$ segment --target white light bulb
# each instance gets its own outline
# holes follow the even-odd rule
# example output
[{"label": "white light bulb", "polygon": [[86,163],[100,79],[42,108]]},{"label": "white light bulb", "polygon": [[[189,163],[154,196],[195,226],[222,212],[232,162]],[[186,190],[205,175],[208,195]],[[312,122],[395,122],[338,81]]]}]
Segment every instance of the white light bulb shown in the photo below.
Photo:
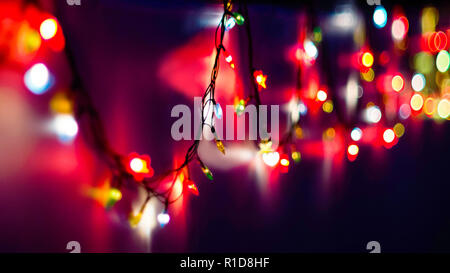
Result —
[{"label": "white light bulb", "polygon": [[170,215],[165,212],[161,212],[163,213],[158,214],[157,219],[159,223],[162,226],[160,227],[164,227],[170,220]]},{"label": "white light bulb", "polygon": [[386,130],[385,130],[383,134],[383,138],[386,143],[390,143],[394,140],[395,136],[395,134],[393,130],[392,129],[388,129]]},{"label": "white light bulb", "polygon": [[77,134],[78,132],[78,126],[76,121],[72,115],[64,114],[60,114],[62,115],[56,115],[53,121],[53,128],[54,132],[58,135],[59,139],[63,142],[69,142],[73,140]]},{"label": "white light bulb", "polygon": [[56,35],[57,29],[57,24],[56,20],[52,19],[47,19],[41,23],[40,28],[40,32],[43,39],[48,40],[52,38]]},{"label": "white light bulb", "polygon": [[32,93],[37,94],[41,94],[45,93],[48,89],[50,84],[50,74],[47,68],[44,64],[40,63],[34,65],[25,73],[24,78],[24,82],[26,86]]},{"label": "white light bulb", "polygon": [[135,172],[141,172],[143,170],[144,166],[143,160],[142,160],[138,158],[135,158],[130,161],[130,168]]},{"label": "white light bulb", "polygon": [[280,157],[278,152],[266,152],[268,153],[263,153],[262,157],[264,162],[268,165],[268,166],[273,167],[278,163]]},{"label": "white light bulb", "polygon": [[376,106],[372,106],[368,108],[367,108],[365,112],[365,120],[370,123],[376,123],[380,121],[382,116],[380,109]]},{"label": "white light bulb", "polygon": [[360,128],[356,127],[351,131],[351,136],[352,140],[357,141],[359,141],[362,137],[362,130]]}]

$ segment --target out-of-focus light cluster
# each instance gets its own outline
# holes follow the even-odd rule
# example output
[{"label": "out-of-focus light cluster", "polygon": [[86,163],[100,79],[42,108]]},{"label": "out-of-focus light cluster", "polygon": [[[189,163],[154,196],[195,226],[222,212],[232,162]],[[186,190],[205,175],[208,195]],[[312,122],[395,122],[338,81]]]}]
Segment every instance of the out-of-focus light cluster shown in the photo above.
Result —
[{"label": "out-of-focus light cluster", "polygon": [[383,140],[387,143],[391,143],[393,142],[395,138],[395,134],[393,130],[391,129],[386,129],[383,134]]},{"label": "out-of-focus light cluster", "polygon": [[419,92],[423,90],[424,89],[426,84],[426,80],[423,74],[419,73],[417,73],[412,77],[411,84],[411,85],[414,90],[415,91]]},{"label": "out-of-focus light cluster", "polygon": [[39,63],[34,65],[25,73],[24,78],[24,82],[27,88],[34,94],[39,95],[45,93],[49,88],[51,84],[51,76],[49,70],[43,63]]},{"label": "out-of-focus light cluster", "polygon": [[319,90],[316,95],[317,100],[322,102],[326,101],[327,97],[327,93],[323,90]]},{"label": "out-of-focus light cluster", "polygon": [[350,31],[354,30],[358,22],[358,18],[354,10],[351,5],[342,5],[337,7],[334,14],[331,19],[331,23],[333,27],[337,30],[344,32]]},{"label": "out-of-focus light cluster", "polygon": [[362,130],[360,128],[356,127],[352,129],[351,134],[351,138],[353,141],[357,141],[361,140],[362,136]]},{"label": "out-of-focus light cluster", "polygon": [[364,117],[366,122],[373,123],[377,123],[381,120],[382,114],[379,107],[374,105],[373,105],[366,108]]},{"label": "out-of-focus light cluster", "polygon": [[442,50],[437,54],[436,61],[436,66],[439,72],[445,73],[448,69],[450,64],[450,57],[448,52],[444,50]]},{"label": "out-of-focus light cluster", "polygon": [[402,76],[403,75],[398,74],[393,77],[391,82],[392,88],[394,91],[399,92],[403,90],[405,84],[404,79]]},{"label": "out-of-focus light cluster", "polygon": [[422,108],[424,104],[424,100],[423,97],[419,94],[414,94],[411,98],[410,102],[411,108],[412,110],[416,111],[420,111]]},{"label": "out-of-focus light cluster", "polygon": [[406,119],[410,117],[411,113],[411,109],[409,105],[410,104],[402,104],[399,109],[399,115],[401,119]]},{"label": "out-of-focus light cluster", "polygon": [[53,130],[57,135],[60,141],[63,142],[67,143],[72,141],[76,136],[78,132],[78,125],[75,119],[72,115],[68,114],[58,114],[54,116],[52,124],[52,128]]},{"label": "out-of-focus light cluster", "polygon": [[303,45],[307,58],[308,56],[308,61],[311,63],[315,61],[317,59],[318,55],[318,50],[314,43],[313,42],[309,40],[305,40]]},{"label": "out-of-focus light cluster", "polygon": [[409,23],[406,17],[405,16],[401,16],[399,17],[393,21],[391,30],[392,36],[395,39],[393,40],[399,41],[403,40],[406,36],[409,28]]},{"label": "out-of-focus light cluster", "polygon": [[44,40],[48,40],[54,38],[58,30],[58,25],[56,20],[51,18],[43,21],[40,26],[40,32],[41,36]]},{"label": "out-of-focus light cluster", "polygon": [[373,19],[374,23],[377,28],[382,28],[386,25],[387,21],[387,14],[386,9],[382,6],[380,5],[376,7],[373,14]]},{"label": "out-of-focus light cluster", "polygon": [[447,99],[442,99],[439,103],[437,109],[438,114],[440,118],[445,119],[449,118],[450,114],[450,101]]},{"label": "out-of-focus light cluster", "polygon": [[323,103],[322,108],[325,113],[330,113],[333,111],[334,105],[333,107],[333,102],[330,100],[328,100]]},{"label": "out-of-focus light cluster", "polygon": [[366,52],[363,53],[361,59],[362,65],[367,68],[368,68],[372,67],[374,60],[374,58],[371,52],[366,51]]},{"label": "out-of-focus light cluster", "polygon": [[347,149],[347,156],[349,160],[350,161],[354,161],[357,157],[359,153],[359,149],[358,145],[354,144],[350,144]]}]

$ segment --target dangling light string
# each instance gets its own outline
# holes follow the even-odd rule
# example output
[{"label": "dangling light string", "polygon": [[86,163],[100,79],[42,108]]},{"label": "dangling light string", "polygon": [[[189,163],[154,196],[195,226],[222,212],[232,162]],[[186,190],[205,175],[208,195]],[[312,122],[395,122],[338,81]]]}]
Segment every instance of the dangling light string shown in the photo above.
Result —
[{"label": "dangling light string", "polygon": [[[84,125],[86,129],[85,133],[89,133],[88,138],[93,146],[106,161],[112,174],[111,186],[119,192],[123,182],[134,178],[124,166],[125,157],[119,154],[112,149],[106,137],[106,134],[98,112],[96,111],[91,98],[83,85],[68,42],[65,50],[73,75],[73,79],[71,91],[75,99],[75,114],[78,120],[85,121]],[[212,180],[212,173],[200,159],[197,153],[200,141],[196,139],[187,151],[183,163],[174,169],[170,169],[162,173],[152,177],[142,177],[142,181],[137,184],[144,187],[147,192],[147,196],[136,217],[132,218],[134,226],[139,221],[144,209],[149,200],[153,196],[165,205],[163,215],[158,215],[158,220],[168,221],[164,213],[167,213],[169,205],[180,199],[183,194],[183,191],[176,197],[171,196],[178,177],[189,164],[194,160],[198,161],[202,170],[208,178]],[[201,132],[205,125],[209,126],[214,134],[213,114],[209,125],[206,121],[207,115],[205,116],[204,110],[211,102],[215,107],[215,85],[219,70],[219,61],[221,52],[225,50],[223,42],[226,29],[225,20],[227,16],[235,16],[238,24],[242,24],[243,20],[238,14],[231,13],[231,1],[224,0],[224,12],[221,20],[215,31],[215,42],[216,54],[213,68],[211,74],[211,81],[202,98],[202,117]],[[174,175],[169,188],[161,192],[158,190],[169,175]],[[216,142],[220,150],[224,153],[224,147],[221,141],[216,138]],[[191,183],[191,189],[195,192],[199,192],[196,188],[195,184]],[[188,180],[190,181],[190,173],[188,169]],[[207,111],[212,111],[211,106]]]}]

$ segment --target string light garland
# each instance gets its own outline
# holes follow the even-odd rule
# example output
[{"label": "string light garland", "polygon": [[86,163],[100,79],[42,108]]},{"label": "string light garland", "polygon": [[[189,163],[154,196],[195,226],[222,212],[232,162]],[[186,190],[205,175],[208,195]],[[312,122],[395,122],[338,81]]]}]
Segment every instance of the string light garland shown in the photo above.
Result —
[{"label": "string light garland", "polygon": [[[199,191],[190,174],[190,166],[198,165],[208,180],[213,180],[213,174],[198,155],[199,140],[194,140],[187,150],[181,164],[157,174],[151,166],[151,156],[132,152],[127,155],[120,154],[112,148],[106,136],[104,126],[89,94],[83,84],[69,43],[63,42],[52,48],[56,50],[63,44],[73,77],[71,85],[66,92],[56,93],[50,101],[50,108],[55,117],[54,122],[55,131],[62,142],[71,142],[81,128],[87,140],[106,163],[112,178],[105,199],[105,209],[110,209],[122,199],[122,188],[126,182],[134,182],[145,189],[147,195],[139,210],[130,212],[128,220],[131,226],[137,226],[141,220],[145,209],[149,201],[154,197],[164,204],[164,208],[156,217],[162,227],[170,222],[169,206],[181,198],[186,191],[198,197]],[[278,167],[281,173],[287,173],[292,162],[297,163],[301,161],[302,155],[298,149],[295,140],[304,138],[303,131],[300,125],[300,117],[307,115],[309,102],[328,115],[336,111],[332,92],[326,86],[315,89],[311,98],[307,98],[300,91],[304,87],[301,81],[303,70],[314,67],[318,58],[323,39],[320,27],[315,24],[315,12],[309,13],[310,26],[304,28],[299,47],[296,52],[297,70],[296,89],[288,110],[289,125],[275,150],[272,139],[259,139],[255,142],[264,163],[270,167]],[[248,45],[248,70],[251,87],[248,97],[235,97],[235,113],[240,117],[250,103],[254,103],[259,121],[260,91],[267,88],[266,81],[268,76],[254,66],[253,45],[247,3],[240,1],[238,11],[233,11],[233,1],[223,0],[223,14],[214,34],[215,44],[215,56],[209,84],[202,97],[200,134],[206,126],[213,133],[216,147],[222,154],[226,154],[226,147],[215,131],[214,116],[220,120],[224,114],[222,108],[215,98],[215,89],[219,71],[220,58],[223,53],[226,62],[232,69],[236,68],[233,57],[225,48],[223,43],[226,32],[232,30],[236,25],[245,27]],[[402,119],[423,113],[429,118],[448,120],[450,113],[449,93],[442,92],[439,97],[431,93],[428,81],[431,71],[447,75],[450,64],[447,37],[443,31],[436,31],[433,26],[433,32],[427,31],[423,33],[423,40],[427,41],[427,53],[421,52],[415,58],[420,64],[432,62],[428,71],[424,66],[417,67],[411,82],[412,90],[407,90],[408,76],[403,73],[388,74],[384,76],[387,80],[380,91],[398,98],[407,91],[412,93],[398,108],[398,117]],[[383,142],[384,147],[391,148],[405,132],[405,126],[396,119],[393,126],[385,126],[385,105],[369,102],[362,110],[364,120],[368,127],[381,126],[378,136]],[[366,135],[366,128],[349,122],[345,122],[341,115],[337,115],[338,124],[344,124],[344,151],[349,161],[356,161]],[[24,85],[34,94],[39,95],[49,91],[53,76],[44,63],[38,63],[31,66],[24,74]],[[29,48],[37,50],[41,42],[46,42],[50,45],[61,37],[63,31],[55,17],[45,17],[40,24],[38,34],[30,32]],[[363,46],[359,45],[357,74],[368,84],[374,81],[378,65],[386,65],[387,62],[377,61],[376,53]],[[397,50],[402,50],[402,43],[407,37],[409,29],[408,19],[403,14],[395,14],[390,33]],[[373,20],[376,28],[380,30],[386,25],[387,13],[383,6],[377,6],[374,11]],[[324,141],[333,140],[339,132],[337,128],[330,127],[322,133]],[[182,183],[184,189],[174,197],[174,189],[177,182]],[[37,6],[37,1],[27,0],[25,6],[29,4]],[[208,111],[213,111],[214,115],[208,115]],[[429,12],[422,16],[432,16]],[[445,89],[438,86],[434,90]],[[430,44],[430,37],[434,37]],[[379,57],[385,56],[382,52]]]},{"label": "string light garland", "polygon": [[[69,46],[65,48],[75,77],[72,89],[78,98],[80,112],[77,113],[77,118],[81,119],[84,113],[88,112],[88,127],[92,130],[93,144],[110,162],[110,169],[113,176],[111,184],[115,187],[110,190],[110,198],[107,202],[109,206],[121,199],[120,189],[124,182],[132,178],[146,189],[147,197],[137,214],[131,212],[129,219],[131,225],[136,226],[142,217],[143,210],[151,198],[155,197],[164,204],[164,212],[158,215],[157,220],[163,226],[169,222],[168,207],[182,197],[184,190],[176,197],[172,196],[175,183],[177,179],[183,183],[188,190],[195,195],[199,195],[198,188],[191,179],[189,168],[192,162],[197,161],[208,180],[213,180],[213,173],[201,160],[197,152],[201,140],[195,140],[186,152],[183,163],[174,169],[170,169],[156,176],[150,166],[150,158],[147,154],[141,156],[136,153],[132,153],[127,157],[118,154],[109,147],[99,116],[94,107],[91,99],[81,86],[81,80],[76,70],[75,64]],[[219,70],[220,55],[224,52],[226,61],[234,70],[235,66],[231,55],[226,51],[223,43],[225,32],[234,26],[234,22],[238,25],[243,25],[245,21],[244,17],[238,12],[232,12],[232,2],[225,0],[223,14],[214,34],[216,52],[210,82],[202,97],[202,114],[200,132],[203,132],[203,127],[208,126],[215,137],[216,145],[219,151],[225,154],[225,146],[216,134],[212,114],[209,123],[205,114],[205,109],[213,103],[215,116],[220,119],[223,115],[221,106],[215,99],[215,88]],[[160,185],[170,175],[174,176],[167,191],[161,192],[157,191]],[[183,178],[185,172],[188,179]]]}]

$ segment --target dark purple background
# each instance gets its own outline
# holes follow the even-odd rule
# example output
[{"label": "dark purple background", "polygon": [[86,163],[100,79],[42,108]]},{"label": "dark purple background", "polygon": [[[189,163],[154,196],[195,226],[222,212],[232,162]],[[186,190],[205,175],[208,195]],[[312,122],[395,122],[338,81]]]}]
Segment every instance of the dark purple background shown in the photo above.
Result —
[{"label": "dark purple background", "polygon": [[[304,160],[278,181],[278,190],[269,201],[261,199],[255,182],[239,175],[247,170],[245,166],[229,172],[214,171],[214,183],[206,182],[199,171],[194,172],[201,192],[199,197],[190,199],[185,209],[186,225],[177,226],[177,219],[163,229],[156,229],[152,241],[152,252],[227,252],[246,251],[263,252],[366,252],[366,243],[373,240],[379,241],[384,252],[450,251],[450,207],[449,150],[450,128],[447,123],[439,125],[428,119],[419,129],[407,129],[406,134],[394,148],[385,153],[382,162],[375,160],[370,149],[362,149],[356,162],[342,164],[345,170],[339,180],[341,184],[324,197],[320,189],[321,160]],[[162,56],[184,44],[202,28],[185,23],[195,20],[195,11],[205,7],[203,3],[185,4],[181,1],[166,5],[155,1],[93,1],[83,1],[82,7],[70,7],[58,2],[60,10],[59,18],[72,49],[83,80],[98,108],[113,144],[121,152],[126,153],[133,149],[152,155],[152,166],[158,170],[170,165],[175,146],[169,132],[174,119],[169,117],[172,107],[179,103],[192,104],[191,100],[170,88],[156,75]],[[111,223],[106,212],[78,193],[78,182],[90,176],[35,174],[16,177],[25,185],[14,194],[2,197],[0,215],[3,223],[0,234],[0,251],[53,251],[64,252],[67,241],[78,240],[84,252],[122,252],[149,251],[125,224]],[[295,67],[282,57],[287,46],[295,44],[297,37],[296,13],[300,10],[290,6],[250,6],[256,63],[269,75],[271,87],[295,85]],[[348,50],[346,42],[325,38],[324,55],[330,58]],[[408,7],[416,16],[411,16],[410,22],[418,22],[419,7]],[[373,41],[375,47],[391,42],[390,37]],[[333,9],[328,6],[319,10],[322,15]],[[86,170],[84,164],[99,164],[81,161],[81,169]],[[372,10],[362,5],[369,17]],[[375,30],[371,23],[368,27],[369,34]],[[330,61],[330,70],[336,65],[335,61]],[[342,37],[351,42],[352,37]]]}]

